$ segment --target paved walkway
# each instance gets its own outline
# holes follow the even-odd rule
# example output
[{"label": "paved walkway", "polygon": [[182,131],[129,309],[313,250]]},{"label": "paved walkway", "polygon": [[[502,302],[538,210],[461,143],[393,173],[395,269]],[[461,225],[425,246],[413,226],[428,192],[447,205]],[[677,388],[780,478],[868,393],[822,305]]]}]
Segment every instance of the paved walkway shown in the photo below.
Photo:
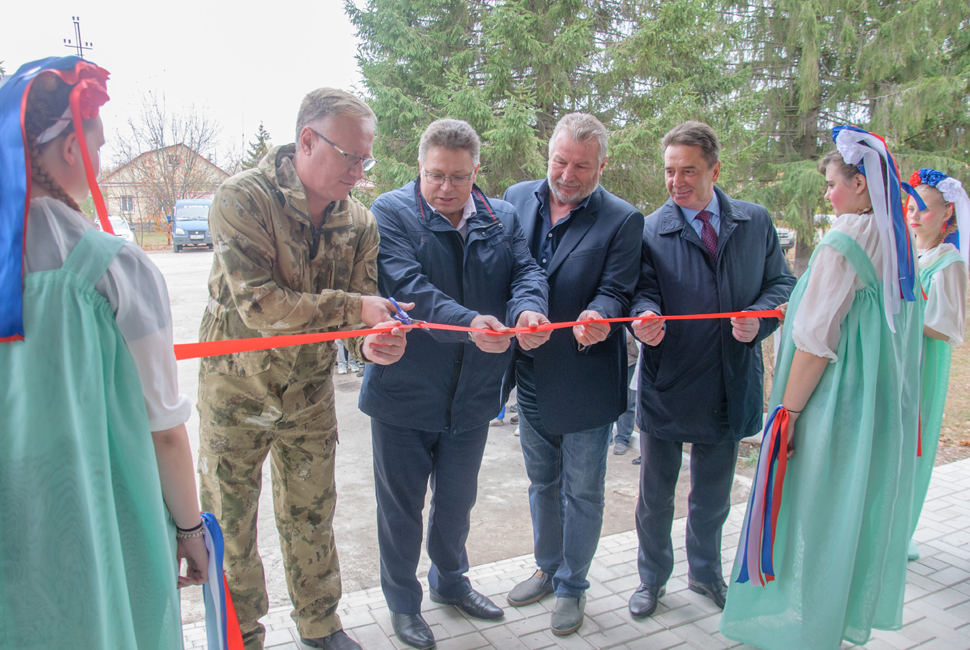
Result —
[{"label": "paved walkway", "polygon": [[[603,537],[592,566],[585,623],[577,633],[568,637],[556,637],[548,630],[553,597],[523,608],[508,607],[504,597],[515,583],[534,571],[532,556],[523,556],[475,567],[468,572],[474,586],[505,608],[505,618],[492,623],[469,618],[449,606],[438,605],[425,598],[423,613],[435,635],[438,650],[471,650],[490,647],[500,650],[537,650],[541,648],[659,650],[668,648],[713,650],[740,646],[717,633],[720,614],[710,600],[686,589],[685,519],[674,521],[675,568],[655,616],[639,622],[630,618],[626,602],[639,583],[636,568],[637,539],[634,531]],[[915,647],[942,650],[970,650],[970,459],[936,467],[916,538],[923,558],[910,564],[903,629],[893,632],[876,631],[865,649],[902,650]],[[367,650],[401,650],[408,648],[393,635],[389,614],[379,587],[345,594],[338,609],[346,630]],[[267,627],[266,648],[273,650],[303,650],[287,607],[273,610],[262,620]],[[724,568],[731,567],[744,514],[744,506],[733,507],[723,534]],[[205,648],[203,622],[184,627],[185,648]]]}]

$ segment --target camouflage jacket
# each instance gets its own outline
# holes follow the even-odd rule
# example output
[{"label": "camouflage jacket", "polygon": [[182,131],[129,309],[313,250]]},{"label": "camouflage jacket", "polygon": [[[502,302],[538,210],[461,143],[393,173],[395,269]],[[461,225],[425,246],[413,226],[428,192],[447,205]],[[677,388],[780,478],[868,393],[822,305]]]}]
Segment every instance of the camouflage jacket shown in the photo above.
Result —
[{"label": "camouflage jacket", "polygon": [[[200,326],[200,341],[209,341],[360,328],[361,295],[376,295],[379,234],[373,215],[355,198],[336,203],[321,228],[315,228],[308,215],[307,197],[292,162],[294,145],[273,148],[255,169],[244,171],[223,182],[215,194],[208,219],[215,252],[209,279],[209,301]],[[255,397],[263,386],[270,401],[277,387],[306,383],[305,392],[312,395],[314,386],[329,384],[336,349],[332,342],[204,358],[201,363],[200,384],[224,376],[249,396]],[[361,339],[347,339],[347,348],[359,359]],[[300,414],[283,411],[279,418],[293,422],[301,420]],[[199,410],[223,409],[230,405],[209,405],[200,400]],[[233,426],[230,419],[219,424]]]}]

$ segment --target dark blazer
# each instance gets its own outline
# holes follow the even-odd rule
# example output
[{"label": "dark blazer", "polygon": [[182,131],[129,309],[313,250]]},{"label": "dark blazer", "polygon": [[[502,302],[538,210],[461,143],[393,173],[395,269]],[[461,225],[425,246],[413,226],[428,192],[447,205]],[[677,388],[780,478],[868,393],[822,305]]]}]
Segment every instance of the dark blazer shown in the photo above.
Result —
[{"label": "dark blazer", "polygon": [[[787,301],[796,281],[787,265],[768,211],[762,206],[732,199],[715,186],[721,213],[717,264],[714,268],[699,236],[672,200],[646,218],[643,235],[641,273],[631,315],[651,311],[663,315],[692,314],[774,309]],[[761,319],[760,329],[753,342],[744,344],[733,338],[730,319],[669,321],[664,338],[657,347],[643,346],[639,390],[638,427],[647,433],[666,440],[714,444],[751,435],[761,429],[763,408],[763,367],[760,342],[778,327],[777,319]]]},{"label": "dark blazer", "polygon": [[[590,309],[607,318],[627,316],[639,273],[640,249],[643,215],[633,206],[598,186],[583,209],[574,214],[547,270],[549,286],[549,318],[554,322],[576,320],[582,311]],[[562,434],[585,430],[613,423],[627,408],[627,357],[623,327],[613,326],[610,336],[602,342],[581,350],[570,328],[554,330],[548,342],[533,351],[537,401],[542,424],[551,434]],[[537,223],[540,203],[536,193],[546,180],[520,183],[508,189],[503,198],[514,206],[522,222],[526,241],[530,243]]]},{"label": "dark blazer", "polygon": [[[379,228],[378,283],[380,295],[415,304],[411,317],[436,323],[468,326],[478,314],[492,315],[511,327],[522,311],[529,310],[546,314],[548,288],[543,271],[532,258],[513,207],[503,201],[486,198],[476,185],[472,191],[478,212],[469,219],[466,240],[424,201],[414,180],[401,188],[381,195],[371,207]],[[398,426],[427,431],[460,433],[486,424],[498,414],[504,403],[503,378],[511,362],[512,348],[500,354],[482,352],[465,333],[413,330],[408,333],[406,350],[400,361],[388,366],[367,364],[360,395],[359,408],[372,417]]]}]

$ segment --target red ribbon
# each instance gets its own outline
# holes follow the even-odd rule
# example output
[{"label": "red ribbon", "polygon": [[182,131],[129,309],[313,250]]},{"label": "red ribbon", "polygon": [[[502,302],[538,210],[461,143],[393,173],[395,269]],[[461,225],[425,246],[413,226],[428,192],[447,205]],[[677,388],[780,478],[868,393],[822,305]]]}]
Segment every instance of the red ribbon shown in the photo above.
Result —
[{"label": "red ribbon", "polygon": [[598,319],[543,324],[535,327],[511,328],[503,332],[485,329],[423,322],[407,325],[357,330],[274,336],[255,338],[214,341],[174,345],[176,360],[206,357],[324,342],[390,332],[395,329],[418,329],[481,333],[494,335],[542,332],[595,323],[623,323],[656,319],[665,320],[689,320],[738,318],[784,318],[781,310],[765,310],[689,315],[624,317],[620,318]]}]

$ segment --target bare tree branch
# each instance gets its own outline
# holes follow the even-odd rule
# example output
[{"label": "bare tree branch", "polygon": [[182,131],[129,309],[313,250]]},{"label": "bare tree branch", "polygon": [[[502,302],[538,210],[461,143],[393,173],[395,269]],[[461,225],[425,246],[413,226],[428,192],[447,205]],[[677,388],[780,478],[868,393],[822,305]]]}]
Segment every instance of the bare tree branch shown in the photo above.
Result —
[{"label": "bare tree branch", "polygon": [[116,168],[105,175],[103,184],[112,195],[129,197],[127,207],[133,220],[144,225],[150,224],[167,230],[165,216],[172,214],[175,202],[182,199],[201,198],[212,193],[227,174],[216,166],[215,152],[219,143],[220,125],[206,110],[192,106],[177,112],[169,111],[164,94],[149,92],[144,96],[140,112],[127,120],[126,126],[115,133]]}]

